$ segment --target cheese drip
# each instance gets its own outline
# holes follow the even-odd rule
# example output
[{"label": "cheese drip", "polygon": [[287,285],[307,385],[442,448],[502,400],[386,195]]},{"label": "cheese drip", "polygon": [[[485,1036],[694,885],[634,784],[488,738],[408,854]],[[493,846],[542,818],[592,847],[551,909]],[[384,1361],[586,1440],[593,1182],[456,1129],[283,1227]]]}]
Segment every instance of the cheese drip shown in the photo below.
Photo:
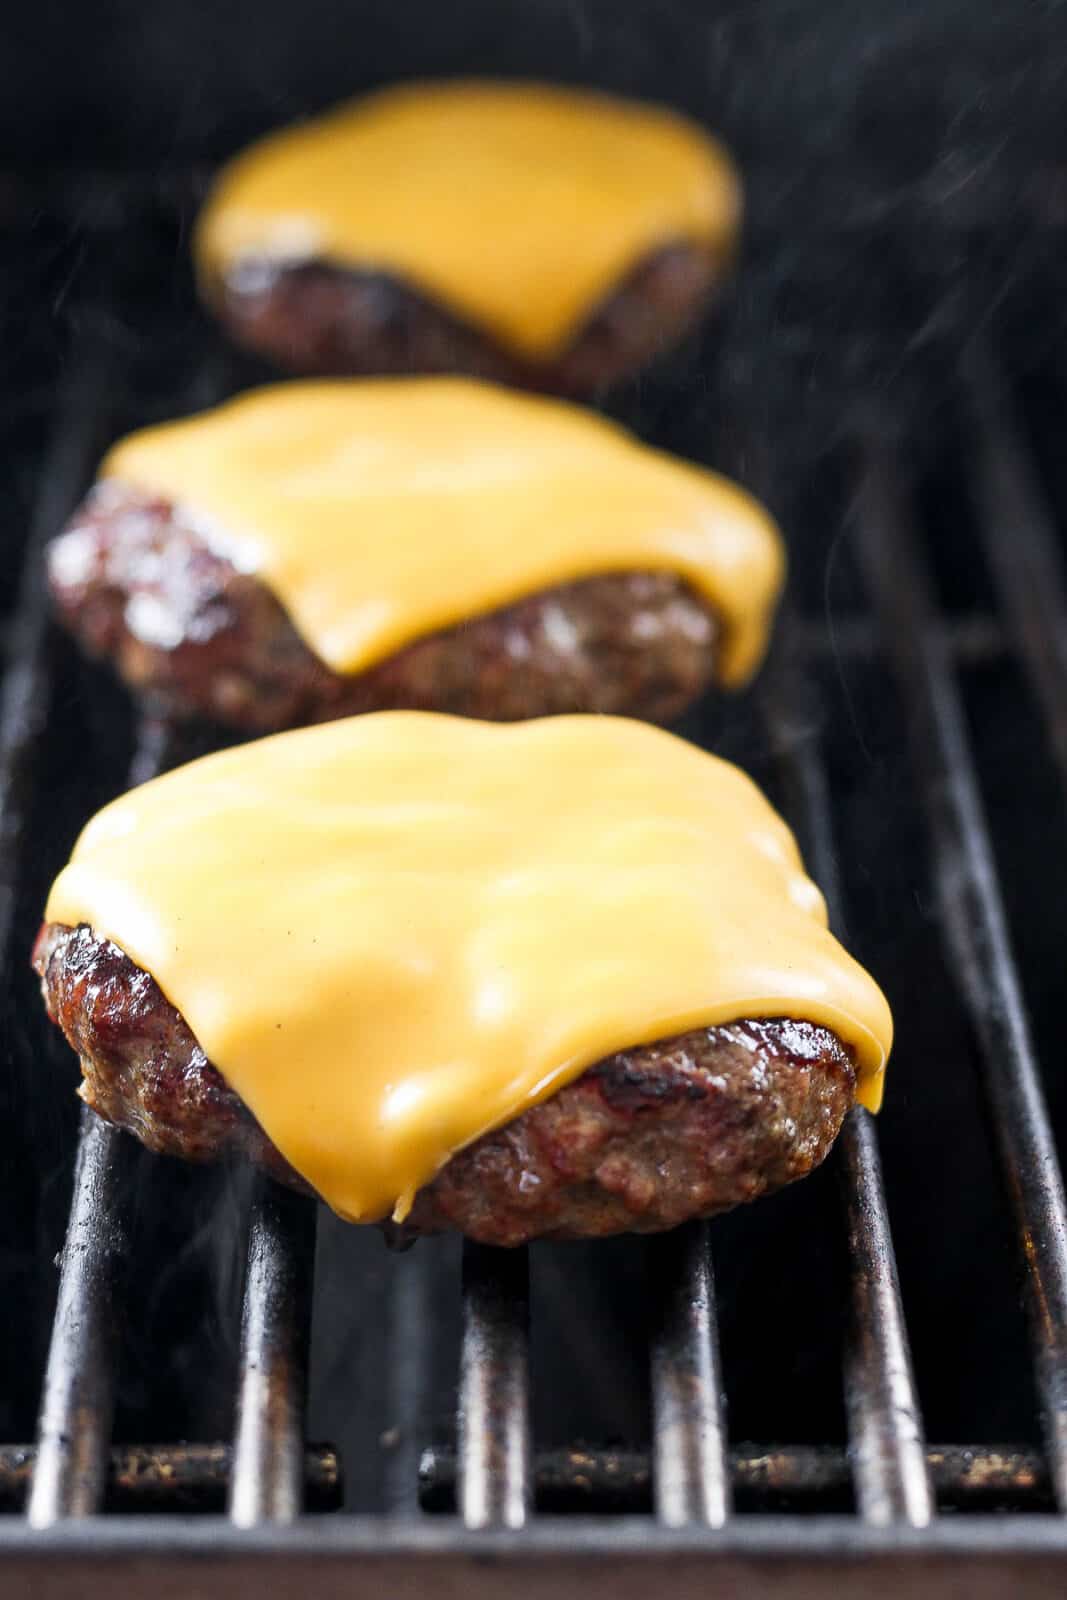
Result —
[{"label": "cheese drip", "polygon": [[602,1056],[695,1027],[779,1015],[826,1025],[856,1051],[862,1102],[876,1110],[893,1026],[882,992],[827,931],[825,906],[784,823],[742,772],[662,731],[620,718],[564,717],[508,726],[392,711],[284,734],[204,759],[122,796],[89,822],[47,902],[49,922],[92,925],[152,975],[284,1156],[341,1215],[359,1221],[406,1214],[414,1195],[457,1150],[559,1090]]},{"label": "cheese drip", "polygon": [[337,673],[359,673],[422,636],[561,583],[612,571],[666,570],[685,576],[724,623],[718,673],[727,684],[743,683],[762,658],[784,567],[781,539],[767,514],[739,488],[711,473],[643,446],[625,431],[577,407],[463,379],[419,378],[290,383],[245,395],[203,415],[135,433],[110,452],[100,473],[177,502],[214,545],[273,589],[308,646]]},{"label": "cheese drip", "polygon": [[208,286],[245,257],[292,261],[319,259],[400,277],[527,357],[548,356],[565,348],[594,309],[641,260],[665,245],[684,242],[725,254],[739,228],[740,192],[735,171],[721,147],[695,124],[669,111],[596,94],[535,84],[457,81],[389,89],[257,143],[225,169],[199,222],[196,248]]}]

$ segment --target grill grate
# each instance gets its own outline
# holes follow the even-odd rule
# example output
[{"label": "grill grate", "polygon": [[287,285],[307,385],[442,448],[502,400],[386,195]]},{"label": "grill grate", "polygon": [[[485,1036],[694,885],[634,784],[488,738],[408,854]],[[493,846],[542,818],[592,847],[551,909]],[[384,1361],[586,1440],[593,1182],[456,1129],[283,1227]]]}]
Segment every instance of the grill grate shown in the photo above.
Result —
[{"label": "grill grate", "polygon": [[[906,1562],[936,1591],[941,1556],[989,1582],[1009,1570],[1018,1593],[1061,1591],[1067,1526],[1048,1510],[1067,1506],[1067,1212],[958,678],[969,666],[1018,657],[1047,726],[1051,755],[1067,781],[1067,613],[1058,534],[991,355],[969,353],[962,401],[975,456],[978,523],[996,592],[996,617],[940,610],[907,476],[874,418],[847,473],[855,488],[846,531],[880,632],[874,633],[865,604],[830,627],[811,607],[793,609],[756,700],[790,817],[840,928],[849,916],[835,836],[833,777],[819,733],[821,671],[854,655],[880,671],[883,650],[908,719],[949,971],[957,980],[978,1045],[1026,1281],[1044,1446],[927,1445],[909,1345],[875,1122],[861,1109],[849,1115],[835,1154],[850,1288],[842,1384],[848,1446],[730,1445],[712,1257],[715,1226],[693,1226],[651,1244],[650,1448],[533,1449],[529,1253],[464,1248],[456,1446],[430,1443],[418,1398],[435,1304],[429,1277],[399,1262],[391,1283],[392,1402],[401,1437],[385,1470],[384,1515],[312,1518],[339,1497],[338,1464],[330,1449],[304,1445],[315,1247],[314,1207],[261,1183],[250,1204],[233,1444],[112,1448],[119,1316],[133,1289],[126,1279],[133,1144],[84,1112],[36,1443],[0,1448],[0,1507],[25,1506],[25,1522],[0,1520],[0,1558],[29,1578],[51,1560],[56,1594],[77,1589],[85,1552],[102,1560],[136,1551],[162,1563],[196,1553],[202,1593],[221,1593],[242,1560],[294,1586],[322,1574],[347,1593],[458,1572],[470,1594],[493,1592],[482,1554],[506,1557],[515,1594],[547,1593],[574,1565],[591,1595],[609,1591],[635,1560],[668,1559],[684,1594],[705,1587],[709,1561],[760,1594],[765,1563],[793,1562],[798,1574],[860,1591]],[[14,936],[40,767],[47,749],[57,642],[48,626],[41,567],[43,545],[81,495],[105,439],[140,420],[132,372],[157,358],[150,336],[123,341],[122,283],[96,284],[70,321],[75,336],[7,634],[8,662],[0,711],[0,962],[11,971],[25,956]],[[182,378],[153,389],[154,414],[193,408],[244,380],[193,311],[182,285]],[[146,721],[134,737],[129,781],[140,782],[182,755],[168,731]],[[105,1507],[222,1510],[229,1515],[188,1525],[173,1517],[102,1515]],[[109,264],[120,239],[140,248],[135,224],[111,217],[101,247]],[[158,1567],[143,1559],[133,1589],[158,1587]],[[975,1514],[954,1520],[936,1513],[952,1506]],[[173,331],[173,307],[156,311]],[[995,1522],[978,1513],[1008,1507]]]},{"label": "grill grate", "polygon": [[1062,1182],[1017,971],[952,664],[937,631],[929,589],[905,510],[895,497],[894,480],[885,461],[874,454],[863,482],[857,520],[863,561],[893,649],[895,667],[914,707],[915,759],[924,780],[947,941],[973,1017],[1029,1281],[1035,1359],[1050,1466],[1060,1508],[1067,1509],[1067,1342],[1067,1219]]}]

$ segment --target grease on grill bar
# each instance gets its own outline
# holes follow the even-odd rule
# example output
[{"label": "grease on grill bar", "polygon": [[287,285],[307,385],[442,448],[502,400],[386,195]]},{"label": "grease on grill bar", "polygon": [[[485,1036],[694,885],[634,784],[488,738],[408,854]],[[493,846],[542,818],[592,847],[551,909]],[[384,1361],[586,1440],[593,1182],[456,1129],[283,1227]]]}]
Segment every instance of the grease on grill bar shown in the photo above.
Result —
[{"label": "grease on grill bar", "polygon": [[[225,1442],[118,1446],[107,1452],[102,1509],[124,1512],[181,1512],[220,1513],[225,1510],[233,1472],[233,1447]],[[330,1446],[310,1444],[302,1448],[302,1491],[308,1511],[333,1511],[340,1505],[343,1487],[337,1452]],[[0,1510],[19,1510],[23,1506],[33,1479],[38,1447],[31,1445],[0,1446]]]},{"label": "grease on grill bar", "polygon": [[[234,1454],[229,1443],[121,1446],[109,1452],[104,1505],[113,1511],[221,1513],[226,1507]],[[593,1512],[612,1514],[649,1513],[652,1508],[652,1475],[648,1456],[641,1451],[580,1446],[536,1453],[531,1471],[537,1510],[545,1515]],[[848,1511],[852,1505],[852,1470],[845,1451],[831,1447],[796,1447],[766,1451],[753,1444],[732,1448],[727,1462],[732,1493],[743,1511],[790,1508]],[[1004,1445],[979,1447],[930,1446],[925,1462],[940,1504],[946,1508],[1048,1510],[1055,1504],[1042,1453],[1026,1447]],[[308,1444],[303,1451],[303,1491],[308,1512],[334,1511],[340,1506],[343,1487],[338,1453],[328,1445]],[[453,1513],[456,1508],[457,1459],[453,1450],[429,1447],[422,1452],[416,1483],[422,1508],[429,1513]],[[36,1447],[32,1445],[0,1445],[0,1511],[18,1511],[24,1503],[34,1470]]]},{"label": "grease on grill bar", "polygon": [[[795,1447],[767,1451],[751,1444],[731,1449],[727,1462],[730,1490],[741,1511],[849,1511],[853,1503],[853,1470],[845,1450],[829,1447]],[[578,1447],[536,1453],[532,1469],[537,1510],[545,1515],[596,1512],[619,1514],[648,1513],[652,1508],[652,1473],[648,1456],[640,1451]],[[924,1468],[944,1509],[970,1510],[987,1509],[1048,1510],[1054,1505],[1051,1485],[1041,1453],[1019,1446],[978,1447],[932,1446],[925,1453]],[[457,1468],[454,1452],[430,1447],[423,1452],[420,1467],[421,1504],[428,1513],[448,1513],[454,1510]]]}]

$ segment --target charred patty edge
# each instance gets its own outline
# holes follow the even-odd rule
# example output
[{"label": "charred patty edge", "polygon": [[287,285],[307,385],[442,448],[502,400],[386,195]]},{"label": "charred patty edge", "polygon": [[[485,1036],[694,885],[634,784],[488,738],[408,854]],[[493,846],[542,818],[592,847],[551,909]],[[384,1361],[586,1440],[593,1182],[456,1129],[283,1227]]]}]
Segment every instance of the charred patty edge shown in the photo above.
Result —
[{"label": "charred patty edge", "polygon": [[564,349],[538,358],[515,353],[492,334],[398,274],[369,269],[327,257],[292,260],[249,252],[201,276],[203,296],[235,341],[291,371],[324,376],[391,375],[458,372],[519,387],[576,396],[602,390],[639,371],[684,340],[712,304],[732,261],[733,245],[677,241],[648,252],[593,309]]},{"label": "charred patty edge", "polygon": [[109,478],[93,489],[48,551],[49,586],[59,617],[90,655],[111,660],[127,683],[167,716],[203,718],[258,733],[380,709],[425,709],[500,721],[573,711],[628,714],[659,722],[671,720],[708,688],[715,675],[720,630],[716,618],[683,578],[667,572],[606,573],[555,586],[424,636],[359,674],[336,674],[305,644],[278,598],[262,579],[239,570],[198,526],[195,511]]},{"label": "charred patty edge", "polygon": [[[852,1053],[831,1031],[801,1020],[745,1019],[618,1052],[595,1064],[552,1096],[458,1152],[419,1193],[403,1225],[382,1224],[393,1243],[452,1229],[489,1244],[517,1245],[538,1237],[571,1238],[659,1230],[730,1208],[802,1177],[823,1161],[853,1100],[857,1073]],[[199,1045],[189,1026],[153,980],[116,945],[86,926],[43,925],[32,954],[47,1010],[81,1059],[83,1100],[103,1118],[132,1132],[153,1151],[197,1162],[242,1155],[284,1184],[311,1193]]]}]

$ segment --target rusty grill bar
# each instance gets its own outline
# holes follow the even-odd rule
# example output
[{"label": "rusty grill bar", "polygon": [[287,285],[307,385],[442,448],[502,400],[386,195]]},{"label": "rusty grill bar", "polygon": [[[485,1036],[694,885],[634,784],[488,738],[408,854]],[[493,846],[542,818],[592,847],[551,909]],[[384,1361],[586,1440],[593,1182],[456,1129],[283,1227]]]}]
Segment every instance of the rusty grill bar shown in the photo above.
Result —
[{"label": "rusty grill bar", "polygon": [[[739,1549],[785,1548],[812,1506],[837,1514],[796,1538],[805,1555],[966,1550],[966,1536],[937,1517],[937,1507],[1029,1509],[1027,1524],[1004,1520],[1004,1551],[1028,1549],[1026,1527],[1042,1526],[1032,1551],[1067,1558],[1067,1524],[1032,1512],[1067,1507],[1067,1209],[957,685],[959,666],[1015,651],[1027,671],[1062,775],[1067,783],[1067,604],[1056,532],[991,359],[980,351],[966,375],[968,413],[976,452],[979,519],[1004,621],[941,615],[915,528],[904,474],[873,429],[857,454],[849,531],[881,631],[873,643],[864,617],[840,624],[833,650],[887,657],[910,722],[946,948],[978,1039],[1029,1288],[1032,1340],[1046,1448],[927,1445],[912,1365],[874,1121],[861,1109],[849,1114],[836,1151],[850,1279],[850,1322],[842,1374],[849,1447],[729,1446],[712,1263],[714,1224],[688,1227],[655,1243],[649,1363],[652,1422],[650,1450],[535,1451],[531,1435],[528,1254],[465,1246],[455,1450],[408,1437],[391,1473],[386,1516],[354,1518],[330,1548],[350,1555],[443,1549],[442,1521],[424,1513],[455,1510],[450,1549],[465,1551],[685,1552],[733,1559]],[[128,1246],[121,1171],[133,1144],[84,1112],[36,1444],[0,1447],[0,1507],[24,1506],[36,1548],[0,1522],[0,1550],[79,1549],[56,1525],[80,1518],[100,1539],[115,1528],[116,1549],[136,1548],[137,1536],[104,1506],[223,1510],[209,1537],[231,1556],[272,1524],[295,1524],[279,1544],[248,1543],[248,1551],[295,1551],[302,1526],[314,1553],[321,1525],[305,1514],[337,1504],[341,1468],[329,1448],[306,1446],[304,1420],[315,1235],[314,1207],[263,1182],[254,1195],[249,1231],[233,1443],[111,1447],[116,1315]],[[9,634],[0,727],[0,960],[22,960],[10,946],[18,864],[28,833],[36,764],[49,713],[51,640],[42,577],[43,546],[82,493],[112,425],[100,402],[112,381],[101,351],[78,366],[60,401]],[[840,928],[848,918],[833,834],[830,779],[812,725],[817,697],[809,668],[829,651],[821,620],[793,616],[760,698],[792,821]],[[416,1345],[433,1310],[414,1276],[396,1302],[392,1336]],[[173,759],[168,729],[143,723],[128,778],[139,783]],[[617,1519],[554,1518],[575,1511],[639,1514],[641,1535]],[[998,1549],[996,1530],[974,1515],[975,1551]],[[143,1539],[165,1541],[166,1522],[143,1516]],[[1021,561],[1005,560],[1000,535],[1008,522]]]},{"label": "rusty grill bar", "polygon": [[[830,1447],[803,1447],[766,1451],[753,1444],[730,1449],[726,1463],[731,1495],[746,1510],[763,1509],[779,1500],[802,1512],[809,1507],[838,1509],[848,1504],[853,1491],[853,1468],[846,1450]],[[1055,1501],[1042,1454],[1037,1451],[1004,1447],[932,1447],[926,1450],[922,1466],[939,1501],[947,1509],[973,1509],[984,1505],[1017,1509],[1051,1509]],[[546,1513],[607,1508],[616,1512],[651,1512],[653,1471],[648,1454],[640,1451],[577,1448],[536,1453],[533,1468],[535,1498]],[[430,1448],[422,1454],[421,1489],[425,1509],[439,1513],[455,1509],[456,1459],[452,1451]],[[28,1469],[19,1457],[12,1465],[10,1494],[15,1495]],[[120,1485],[129,1469],[126,1456],[118,1455],[111,1474]],[[328,1483],[328,1466],[320,1466],[315,1482]]]}]

